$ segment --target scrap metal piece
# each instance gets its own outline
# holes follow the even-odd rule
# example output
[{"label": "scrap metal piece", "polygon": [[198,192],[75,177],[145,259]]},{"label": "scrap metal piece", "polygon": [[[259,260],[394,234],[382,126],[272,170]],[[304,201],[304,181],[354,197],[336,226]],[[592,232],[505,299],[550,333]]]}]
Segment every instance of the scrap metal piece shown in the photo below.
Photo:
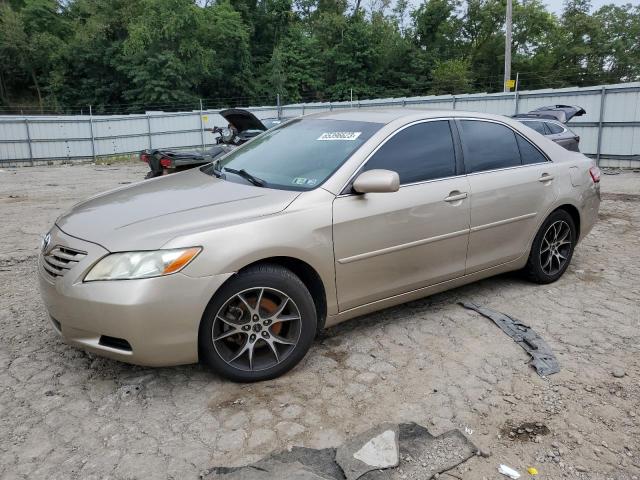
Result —
[{"label": "scrap metal piece", "polygon": [[415,423],[392,424],[386,423],[365,432],[353,438],[337,449],[330,448],[317,450],[303,447],[296,447],[270,455],[250,465],[235,467],[213,467],[202,473],[201,478],[205,480],[396,480],[428,480],[465,462],[476,455],[478,448],[459,430],[452,430],[435,437],[424,427]]},{"label": "scrap metal piece", "polygon": [[[256,479],[265,480],[279,480],[283,479],[292,480],[312,479],[335,480],[344,480],[345,477],[340,467],[335,461],[336,448],[316,449],[295,446],[290,449],[272,454],[250,465],[237,467],[214,467],[205,472],[200,476],[205,480],[213,480],[217,479],[224,480],[252,480]],[[288,469],[284,477],[285,468]]]},{"label": "scrap metal piece", "polygon": [[508,335],[526,351],[531,355],[532,359],[529,363],[534,367],[540,376],[545,376],[560,372],[560,367],[558,361],[549,345],[529,326],[507,315],[471,302],[459,302],[463,307],[473,310],[490,319],[504,332]]},{"label": "scrap metal piece", "polygon": [[405,423],[399,425],[399,446],[402,459],[398,468],[369,471],[358,480],[426,480],[431,479],[458,466],[476,455],[478,448],[458,429],[449,431],[438,436],[434,436],[424,427],[415,423]]},{"label": "scrap metal piece", "polygon": [[335,460],[339,464],[348,480],[355,480],[360,478],[369,471],[396,467],[399,463],[398,424],[385,423],[366,431],[349,440],[337,449]]}]

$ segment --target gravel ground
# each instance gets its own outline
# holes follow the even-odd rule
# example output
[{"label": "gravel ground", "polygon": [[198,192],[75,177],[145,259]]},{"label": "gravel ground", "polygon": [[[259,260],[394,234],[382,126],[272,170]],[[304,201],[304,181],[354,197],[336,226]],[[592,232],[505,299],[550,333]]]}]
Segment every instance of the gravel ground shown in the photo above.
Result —
[{"label": "gravel ground", "polygon": [[[538,468],[538,478],[635,479],[640,477],[640,204],[640,174],[631,172],[602,178],[603,199],[600,222],[578,249],[567,274],[554,285],[533,286],[514,275],[505,275],[357,319],[331,329],[317,340],[305,360],[285,377],[261,384],[239,385],[224,381],[198,365],[153,370],[98,358],[65,345],[51,329],[36,287],[36,257],[40,236],[63,210],[89,194],[141,179],[145,169],[138,165],[95,166],[85,165],[0,170],[0,208],[3,227],[0,231],[0,478],[150,478],[194,478],[211,466],[243,464],[293,444],[314,447],[336,446],[345,439],[381,422],[415,421],[428,427],[435,436],[458,427],[490,457],[477,456],[451,472],[462,479],[503,478],[496,471],[501,462],[524,473],[529,465]],[[554,349],[563,367],[561,372],[544,380],[526,365],[528,355],[490,321],[455,304],[466,299],[500,310],[532,325]]]}]

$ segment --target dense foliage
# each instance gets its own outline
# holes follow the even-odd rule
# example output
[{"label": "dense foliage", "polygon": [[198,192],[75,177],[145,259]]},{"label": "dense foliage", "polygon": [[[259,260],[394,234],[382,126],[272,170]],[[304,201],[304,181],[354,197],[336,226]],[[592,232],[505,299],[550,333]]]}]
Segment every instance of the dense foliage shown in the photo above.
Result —
[{"label": "dense foliage", "polygon": [[[414,9],[408,0],[371,0],[367,6],[343,0],[0,0],[0,109],[19,112],[31,104],[32,111],[78,111],[90,104],[99,112],[194,108],[202,98],[207,106],[273,104],[277,93],[286,102],[367,98],[502,90],[505,0],[425,0]],[[640,6],[605,6],[592,13],[590,0],[567,0],[559,17],[546,10],[541,0],[514,1],[513,72],[520,72],[520,87],[529,89],[640,80]]]}]

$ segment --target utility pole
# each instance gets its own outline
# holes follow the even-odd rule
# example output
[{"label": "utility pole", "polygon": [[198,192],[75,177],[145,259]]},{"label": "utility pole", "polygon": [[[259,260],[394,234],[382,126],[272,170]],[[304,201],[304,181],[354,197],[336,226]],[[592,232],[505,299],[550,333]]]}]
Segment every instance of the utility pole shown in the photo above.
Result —
[{"label": "utility pole", "polygon": [[504,78],[503,85],[503,92],[508,92],[511,90],[507,85],[507,81],[510,80],[511,72],[511,55],[512,33],[512,0],[507,0],[506,11],[506,27],[505,50]]}]

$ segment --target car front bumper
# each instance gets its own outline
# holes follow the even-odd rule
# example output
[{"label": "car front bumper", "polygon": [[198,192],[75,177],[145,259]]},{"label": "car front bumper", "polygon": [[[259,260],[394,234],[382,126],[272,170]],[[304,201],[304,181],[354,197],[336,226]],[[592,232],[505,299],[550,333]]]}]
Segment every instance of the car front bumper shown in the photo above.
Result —
[{"label": "car front bumper", "polygon": [[38,272],[40,292],[55,329],[67,343],[106,357],[130,363],[151,366],[166,366],[198,362],[198,329],[204,311],[210,299],[217,290],[232,274],[218,275],[195,278],[179,273],[162,277],[134,280],[83,282],[83,278],[96,261],[110,252],[101,246],[75,238],[54,227],[50,233],[51,239],[45,254],[60,246],[73,252],[80,252],[77,262],[68,262],[68,268],[52,275],[51,257],[41,253],[38,260]]}]

